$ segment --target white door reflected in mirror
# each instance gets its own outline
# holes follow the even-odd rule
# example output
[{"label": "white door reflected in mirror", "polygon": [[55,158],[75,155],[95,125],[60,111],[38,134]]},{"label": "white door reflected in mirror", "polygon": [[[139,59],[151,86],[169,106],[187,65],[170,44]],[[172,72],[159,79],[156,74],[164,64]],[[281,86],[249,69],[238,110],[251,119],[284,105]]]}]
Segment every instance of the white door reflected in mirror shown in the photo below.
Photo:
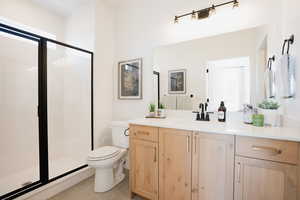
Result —
[{"label": "white door reflected in mirror", "polygon": [[[208,98],[210,111],[217,111],[221,101],[224,101],[228,111],[231,112],[241,111],[243,108],[243,104],[250,104],[254,105],[266,98],[264,80],[264,73],[266,70],[266,65],[269,42],[268,37],[270,33],[270,27],[267,25],[248,29],[188,41],[157,47],[154,52],[154,59],[153,63],[157,71],[160,71],[160,92],[161,102],[166,105],[166,109],[193,111],[199,110],[199,103],[206,103]],[[184,70],[186,73],[184,83],[185,93],[169,93],[170,84],[169,77],[170,72]]]},{"label": "white door reflected in mirror", "polygon": [[250,64],[250,57],[241,57],[239,58],[235,58],[223,60],[211,61],[208,62],[207,81],[207,90],[208,98],[210,101],[210,105],[212,110],[217,110],[219,106],[221,101],[224,101],[228,111],[236,112],[237,111],[241,111],[243,104],[250,104],[250,74],[249,70]]}]

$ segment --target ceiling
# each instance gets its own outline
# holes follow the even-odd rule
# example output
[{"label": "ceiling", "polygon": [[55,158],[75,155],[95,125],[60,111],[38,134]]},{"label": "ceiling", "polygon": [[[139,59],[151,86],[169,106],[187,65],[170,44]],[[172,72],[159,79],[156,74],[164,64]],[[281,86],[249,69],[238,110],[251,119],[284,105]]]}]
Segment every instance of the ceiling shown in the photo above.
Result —
[{"label": "ceiling", "polygon": [[91,2],[93,0],[33,0],[31,1],[51,11],[63,16],[67,16],[71,14],[78,6]]}]

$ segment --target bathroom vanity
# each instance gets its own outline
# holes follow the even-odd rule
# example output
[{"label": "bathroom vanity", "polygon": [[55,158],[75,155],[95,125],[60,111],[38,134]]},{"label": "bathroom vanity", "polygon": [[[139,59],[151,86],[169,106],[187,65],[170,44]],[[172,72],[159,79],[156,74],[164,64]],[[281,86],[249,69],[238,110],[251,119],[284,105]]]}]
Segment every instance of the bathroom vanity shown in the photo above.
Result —
[{"label": "bathroom vanity", "polygon": [[148,199],[155,200],[268,200],[294,200],[299,199],[299,157],[300,133],[299,129],[287,128],[257,128],[249,125],[211,122],[201,122],[173,119],[154,120],[150,118],[130,121],[130,160],[131,164],[130,175],[130,190],[132,195],[136,194]]},{"label": "bathroom vanity", "polygon": [[[272,24],[265,25],[218,35],[212,35],[188,41],[156,47],[153,53],[153,95],[156,106],[162,105],[172,112],[168,119],[143,119],[130,121],[130,155],[131,161],[130,177],[131,193],[153,200],[288,200],[300,199],[299,189],[300,185],[299,171],[300,149],[300,129],[292,128],[256,127],[244,124],[240,120],[250,123],[256,107],[266,100],[281,107],[258,110],[258,114],[264,114],[264,123],[262,115],[258,116],[257,125],[272,124],[300,124],[289,119],[299,119],[298,112],[290,112],[296,108],[288,105],[282,88],[281,78],[291,80],[283,73],[278,73],[280,68],[286,69],[286,65],[280,66],[281,55],[274,55],[269,53],[279,51],[281,40],[273,37]],[[229,116],[229,113],[239,114],[246,106],[251,109],[248,115],[240,116]],[[224,111],[219,113],[219,120],[227,123],[218,122],[209,115],[218,111]],[[201,113],[196,117],[184,119],[185,112],[192,113]],[[291,55],[295,54],[295,48],[291,46]],[[210,122],[194,121],[195,120],[211,120]],[[270,118],[279,120],[270,120],[277,123],[269,123]],[[292,99],[292,94],[287,96]],[[270,47],[275,50],[270,51]]]}]

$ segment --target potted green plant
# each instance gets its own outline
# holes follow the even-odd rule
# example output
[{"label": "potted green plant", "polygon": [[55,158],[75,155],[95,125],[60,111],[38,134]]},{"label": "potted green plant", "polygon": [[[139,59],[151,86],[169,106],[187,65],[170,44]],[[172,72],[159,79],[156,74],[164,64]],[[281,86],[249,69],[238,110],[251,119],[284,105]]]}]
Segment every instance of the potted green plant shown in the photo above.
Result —
[{"label": "potted green plant", "polygon": [[164,104],[160,103],[158,106],[157,116],[158,115],[160,117],[165,117],[166,115],[165,108],[166,108]]},{"label": "potted green plant", "polygon": [[154,117],[155,115],[155,104],[151,103],[149,105],[149,117]]},{"label": "potted green plant", "polygon": [[264,100],[263,102],[258,105],[258,111],[259,113],[264,115],[264,124],[270,126],[280,126],[281,124],[281,115],[280,115],[278,110],[280,106],[277,102],[270,100]]}]

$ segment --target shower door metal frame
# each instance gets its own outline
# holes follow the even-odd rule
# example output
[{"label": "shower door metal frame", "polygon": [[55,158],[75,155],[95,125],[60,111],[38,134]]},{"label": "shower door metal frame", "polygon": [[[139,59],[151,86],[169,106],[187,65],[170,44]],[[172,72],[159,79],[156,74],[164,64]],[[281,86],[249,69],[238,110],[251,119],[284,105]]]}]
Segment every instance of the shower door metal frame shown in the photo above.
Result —
[{"label": "shower door metal frame", "polygon": [[157,101],[158,105],[157,103],[158,107],[160,104],[160,72],[156,71],[153,71],[153,75],[156,75],[157,77],[157,81],[158,89],[157,93],[158,97],[158,103]]},{"label": "shower door metal frame", "polygon": [[83,165],[77,168],[64,173],[56,177],[49,179],[49,168],[48,145],[48,115],[47,92],[47,42],[55,43],[55,44],[76,50],[90,54],[91,58],[91,150],[95,149],[94,148],[94,139],[93,135],[94,129],[94,122],[93,105],[94,101],[93,98],[94,94],[93,83],[93,69],[94,53],[90,51],[84,49],[51,39],[32,33],[7,25],[0,23],[0,32],[2,32],[37,42],[38,46],[38,111],[39,133],[38,131],[39,141],[39,168],[40,180],[10,192],[4,195],[0,196],[0,199],[7,200],[14,199],[52,182],[87,167],[87,165]]}]

